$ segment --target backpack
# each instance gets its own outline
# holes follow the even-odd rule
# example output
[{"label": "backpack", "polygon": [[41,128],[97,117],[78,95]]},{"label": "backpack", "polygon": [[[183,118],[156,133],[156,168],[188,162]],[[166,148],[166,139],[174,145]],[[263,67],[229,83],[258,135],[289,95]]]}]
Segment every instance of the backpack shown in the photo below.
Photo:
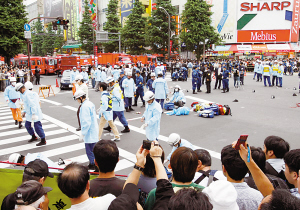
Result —
[{"label": "backpack", "polygon": [[217,171],[218,170],[212,170],[204,171],[200,170],[199,172],[203,173],[202,174],[194,183],[198,184],[206,177],[210,178],[209,179],[207,184],[207,188],[212,182],[212,181],[216,181],[219,180],[215,177],[214,176]]},{"label": "backpack", "polygon": [[222,106],[224,105],[218,105],[219,109],[219,114],[221,115],[225,115],[226,110],[227,109]]},{"label": "backpack", "polygon": [[228,106],[230,105],[224,105],[224,108],[226,108],[226,110],[224,114],[225,115],[231,115],[232,117],[231,108]]}]

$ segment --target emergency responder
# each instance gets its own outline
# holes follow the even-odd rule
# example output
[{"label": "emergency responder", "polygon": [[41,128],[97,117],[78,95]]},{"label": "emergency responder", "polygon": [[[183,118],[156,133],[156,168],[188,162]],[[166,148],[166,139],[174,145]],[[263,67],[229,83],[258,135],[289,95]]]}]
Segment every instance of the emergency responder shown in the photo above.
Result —
[{"label": "emergency responder", "polygon": [[[25,86],[21,83],[17,83],[15,87],[15,90],[20,92],[22,94],[22,98],[24,105],[24,109],[22,112],[24,117],[26,116],[25,128],[26,128],[28,132],[32,137],[28,142],[32,142],[38,140],[35,134],[35,133],[36,132],[41,139],[41,141],[35,145],[38,146],[46,145],[45,133],[42,127],[41,121],[43,117],[40,105],[39,100],[36,93],[29,90],[26,90]],[[35,132],[32,127],[32,123],[33,121],[34,125]]]},{"label": "emergency responder", "polygon": [[206,74],[206,91],[207,89],[206,93],[211,93],[211,79],[212,79],[211,75],[212,73],[210,69],[208,67]]},{"label": "emergency responder", "polygon": [[11,110],[13,117],[13,118],[15,121],[15,125],[18,125],[19,123],[19,128],[22,128],[22,117],[20,107],[20,93],[15,90],[16,82],[16,78],[14,77],[10,77],[10,81],[11,85],[10,85],[5,88],[4,94],[4,98]]},{"label": "emergency responder", "polygon": [[258,81],[262,82],[262,80],[263,66],[261,60],[258,60],[257,71],[258,76],[257,77],[257,82],[260,82]]},{"label": "emergency responder", "polygon": [[133,72],[129,71],[127,73],[127,78],[124,79],[122,83],[122,87],[124,88],[125,104],[126,113],[127,112],[134,111],[131,106],[132,106],[132,98],[134,97],[136,89],[134,82],[134,80],[130,77],[132,77],[132,73]]},{"label": "emergency responder", "polygon": [[171,97],[170,102],[173,102],[175,106],[182,107],[183,107],[186,102],[186,100],[184,94],[181,89],[179,85],[176,85],[174,88],[174,92],[172,98]]},{"label": "emergency responder", "polygon": [[269,87],[271,87],[270,74],[271,68],[267,62],[265,61],[263,64],[263,72],[264,80],[264,84],[265,88],[267,86],[266,81],[267,79]]},{"label": "emergency responder", "polygon": [[79,90],[75,92],[74,96],[74,100],[75,100],[80,104],[81,104],[79,117],[80,119],[81,129],[81,133],[79,137],[80,142],[84,140],[86,153],[89,160],[89,164],[88,166],[90,170],[95,170],[95,165],[94,160],[95,158],[93,153],[93,149],[94,145],[98,142],[98,133],[97,118],[94,104],[86,98],[86,93],[81,90]]},{"label": "emergency responder", "polygon": [[[124,98],[123,93],[120,88],[120,86],[119,84],[115,82],[114,78],[110,77],[111,78],[107,78],[107,82],[112,89],[110,92],[110,93],[112,100],[113,122],[118,117],[120,122],[122,123],[125,128],[125,129],[121,131],[121,133],[125,133],[130,132],[130,130],[128,126],[128,123],[124,115]],[[111,131],[111,127],[109,125],[103,130]]]},{"label": "emergency responder", "polygon": [[157,140],[158,137],[160,132],[160,122],[161,118],[162,110],[161,106],[155,100],[155,96],[153,92],[151,91],[147,91],[145,94],[145,101],[147,102],[145,111],[141,119],[141,122],[145,122],[142,126],[141,128],[146,130],[146,136],[149,141]]},{"label": "emergency responder", "polygon": [[175,133],[173,133],[169,135],[168,141],[169,145],[173,147],[172,150],[167,157],[167,160],[170,161],[171,156],[175,150],[179,148],[180,147],[185,147],[189,148],[193,150],[195,150],[194,146],[188,141],[180,138],[179,134]]},{"label": "emergency responder", "polygon": [[160,71],[158,74],[158,79],[155,79],[155,80],[152,85],[155,90],[155,98],[158,103],[160,103],[161,107],[161,109],[163,109],[164,101],[167,97],[168,92],[168,88],[166,80],[161,77],[163,77],[163,73]]},{"label": "emergency responder", "polygon": [[158,73],[161,72],[162,72],[162,70],[160,66],[162,64],[158,63],[157,64],[157,68],[156,66],[155,71],[156,79],[158,77]]},{"label": "emergency responder", "polygon": [[278,79],[277,79],[279,67],[278,62],[279,61],[275,60],[273,65],[272,66],[272,86],[273,86],[275,85],[275,81],[276,82],[276,86],[278,86]]},{"label": "emergency responder", "polygon": [[100,91],[102,92],[101,99],[101,105],[99,111],[99,116],[100,120],[99,125],[99,132],[98,139],[100,140],[102,135],[103,129],[106,123],[107,122],[108,122],[113,132],[114,136],[115,137],[111,140],[118,141],[120,141],[120,136],[118,130],[113,121],[112,101],[112,97],[110,95],[107,90],[108,86],[108,84],[103,82],[101,83],[100,84]]},{"label": "emergency responder", "polygon": [[143,79],[143,78],[140,74],[140,70],[136,70],[136,81],[135,79],[137,90],[136,88],[135,103],[131,106],[137,106],[137,101],[139,97],[140,97],[143,103],[142,107],[145,107],[145,102],[143,98],[144,94]]},{"label": "emergency responder", "polygon": [[73,67],[73,71],[71,71],[70,76],[70,82],[72,85],[72,89],[73,95],[75,94],[76,90],[76,85],[77,87],[75,80],[76,76],[80,73],[78,72],[76,67]]},{"label": "emergency responder", "polygon": [[96,68],[97,67],[93,66],[90,73],[91,77],[92,88],[95,88],[96,81],[95,80],[95,74],[94,76],[96,69]]},{"label": "emergency responder", "polygon": [[150,89],[148,90],[151,91],[154,93],[155,93],[155,90],[152,85],[155,79],[155,73],[153,72],[149,75],[151,75],[151,78],[147,81],[146,88]]},{"label": "emergency responder", "polygon": [[201,88],[202,84],[201,83],[202,73],[204,73],[200,70],[200,66],[197,66],[196,70],[197,70],[198,77],[197,82],[197,92],[202,92],[200,88]]},{"label": "emergency responder", "polygon": [[197,94],[196,90],[197,86],[197,84],[199,77],[198,78],[199,75],[197,71],[195,65],[192,72],[192,84],[193,94]]},{"label": "emergency responder", "polygon": [[119,67],[115,65],[113,70],[111,72],[115,82],[118,81],[118,80],[120,76],[120,71]]},{"label": "emergency responder", "polygon": [[279,64],[278,72],[277,76],[277,80],[276,83],[278,87],[282,87],[282,81],[284,70],[284,66],[282,65],[282,61],[280,61]]},{"label": "emergency responder", "polygon": [[81,73],[80,71],[80,75],[82,75],[84,83],[88,83],[89,79],[89,77],[87,71],[88,68],[83,66],[81,67],[82,71]]},{"label": "emergency responder", "polygon": [[95,89],[96,93],[97,92],[99,91],[99,87],[101,80],[101,65],[98,65],[98,66],[94,74],[96,84]]},{"label": "emergency responder", "polygon": [[123,89],[122,84],[125,78],[126,80],[127,76],[126,78],[124,71],[122,69],[120,72],[119,84],[121,89],[123,93],[124,96],[124,87]]},{"label": "emergency responder", "polygon": [[223,88],[223,92],[224,94],[226,89],[226,92],[229,92],[229,81],[230,71],[226,69],[225,65],[223,68],[222,78]]}]

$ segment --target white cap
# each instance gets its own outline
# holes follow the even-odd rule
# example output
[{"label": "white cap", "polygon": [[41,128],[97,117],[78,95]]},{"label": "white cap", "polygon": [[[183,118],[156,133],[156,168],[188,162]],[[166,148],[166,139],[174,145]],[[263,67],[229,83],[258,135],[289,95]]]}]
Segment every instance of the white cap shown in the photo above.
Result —
[{"label": "white cap", "polygon": [[276,60],[275,59],[274,63],[278,62],[277,63],[279,62]]},{"label": "white cap", "polygon": [[[18,163],[18,159],[19,159],[21,155],[18,153],[14,153],[10,155],[9,158],[9,162],[12,163]],[[15,167],[15,165],[11,165],[14,167]]]},{"label": "white cap", "polygon": [[16,82],[16,78],[14,77],[10,77],[10,82]]},{"label": "white cap", "polygon": [[154,76],[155,77],[156,76],[154,72],[152,72],[150,76],[153,77]]},{"label": "white cap", "polygon": [[78,68],[74,67],[73,66],[73,70],[76,70]]},{"label": "white cap", "polygon": [[74,97],[73,95],[74,100],[79,98],[87,94],[82,90],[80,88],[79,90],[75,92]]},{"label": "white cap", "polygon": [[32,89],[33,89],[33,84],[29,81],[28,80],[25,84],[25,88],[29,90]]},{"label": "white cap", "polygon": [[108,77],[106,80],[107,83],[113,82],[114,80],[114,78],[112,77]]},{"label": "white cap", "polygon": [[179,134],[175,133],[173,133],[169,135],[168,141],[169,145],[174,146],[179,142],[181,138],[180,138]]},{"label": "white cap", "polygon": [[148,91],[145,93],[144,100],[148,102],[149,101],[155,98],[155,96],[153,92],[152,91]]},{"label": "white cap", "polygon": [[229,182],[225,180],[218,180],[213,182],[208,186],[202,192],[208,195],[210,202],[213,206],[213,210],[239,210],[239,206],[238,206],[236,201],[237,199],[237,193],[235,187]]},{"label": "white cap", "polygon": [[83,80],[83,76],[79,74],[79,76],[78,74],[75,78],[75,81],[82,80]]}]

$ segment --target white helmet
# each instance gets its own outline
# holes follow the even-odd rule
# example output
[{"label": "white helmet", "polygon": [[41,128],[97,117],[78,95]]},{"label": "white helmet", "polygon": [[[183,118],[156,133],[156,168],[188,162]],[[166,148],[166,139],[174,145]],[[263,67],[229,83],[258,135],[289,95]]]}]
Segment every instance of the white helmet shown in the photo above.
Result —
[{"label": "white helmet", "polygon": [[152,72],[150,76],[153,77],[155,77],[156,76],[154,72]]},{"label": "white helmet", "polygon": [[74,67],[73,66],[73,70],[76,70],[78,68]]},{"label": "white helmet", "polygon": [[17,83],[15,86],[15,91],[20,91],[21,88],[25,86],[24,85],[23,83]]},{"label": "white helmet", "polygon": [[175,89],[179,89],[180,90],[181,89],[179,85],[177,85],[173,88]]},{"label": "white helmet", "polygon": [[278,63],[277,59],[276,61],[275,59],[274,63]]},{"label": "white helmet", "polygon": [[74,99],[75,100],[87,94],[82,90],[80,89],[77,91],[76,91],[73,97]]},{"label": "white helmet", "polygon": [[158,75],[162,76],[164,74],[162,73],[164,72],[160,71],[159,70]]},{"label": "white helmet", "polygon": [[98,65],[97,69],[98,68],[100,71],[101,69],[101,65]]},{"label": "white helmet", "polygon": [[153,92],[152,91],[148,91],[145,93],[144,100],[148,102],[149,101],[155,98],[155,96]]},{"label": "white helmet", "polygon": [[162,64],[158,63],[157,62],[157,66],[160,66]]},{"label": "white helmet", "polygon": [[[10,155],[9,158],[9,162],[12,163],[18,163],[18,161],[21,155],[18,153],[14,153]],[[12,165],[13,167],[16,165]]]},{"label": "white helmet", "polygon": [[10,82],[16,82],[16,78],[14,77],[10,77]]},{"label": "white helmet", "polygon": [[114,81],[114,78],[113,77],[109,77],[106,79],[106,83],[110,83]]},{"label": "white helmet", "polygon": [[174,146],[179,143],[180,139],[181,140],[180,136],[176,133],[173,133],[169,135],[168,141],[169,145]]},{"label": "white helmet", "polygon": [[132,76],[132,71],[128,71],[127,74],[127,76]]},{"label": "white helmet", "polygon": [[75,78],[75,81],[82,80],[83,80],[83,76],[79,74],[79,76],[78,74]]},{"label": "white helmet", "polygon": [[25,88],[29,90],[32,89],[33,89],[33,84],[29,81],[27,81],[24,86],[25,86]]}]

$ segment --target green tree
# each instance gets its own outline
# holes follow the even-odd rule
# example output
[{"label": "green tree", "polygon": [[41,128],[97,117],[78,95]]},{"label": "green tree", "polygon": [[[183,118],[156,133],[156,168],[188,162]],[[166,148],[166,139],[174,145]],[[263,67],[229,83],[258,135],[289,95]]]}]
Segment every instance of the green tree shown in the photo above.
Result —
[{"label": "green tree", "polygon": [[209,48],[209,45],[214,44],[220,44],[221,40],[219,35],[211,24],[211,17],[212,13],[209,9],[213,6],[207,4],[205,0],[187,0],[187,3],[185,5],[185,9],[182,14],[181,18],[182,22],[181,28],[183,29],[180,35],[181,40],[186,44],[186,48],[191,51],[195,50],[196,56],[198,61],[203,53],[203,43],[206,41],[205,49]]},{"label": "green tree", "polygon": [[[169,25],[168,21],[168,17],[164,11],[164,10],[158,7],[162,7],[169,13],[170,17],[170,26],[171,30],[170,34],[172,35],[172,31],[174,32],[176,29],[176,21],[171,17],[176,15],[176,11],[175,7],[173,7],[170,0],[157,0],[156,10],[153,10],[152,13],[151,17],[149,19],[149,24],[147,30],[147,35],[149,43],[153,53],[167,54],[168,44],[168,29]],[[173,43],[171,51],[174,51],[176,47],[177,40],[175,36],[172,36],[171,39]]]},{"label": "green tree", "polygon": [[139,0],[134,1],[134,7],[131,14],[128,17],[128,21],[127,19],[126,24],[121,31],[122,35],[122,37],[124,40],[123,44],[129,49],[130,53],[131,54],[135,54],[137,55],[142,54],[145,52],[146,40],[146,35],[145,33],[147,21],[146,17],[141,16],[145,13],[145,8]]},{"label": "green tree", "polygon": [[[110,33],[119,33],[121,29],[121,25],[119,17],[117,13],[118,5],[118,0],[110,0],[108,6],[107,17],[107,21],[104,27],[103,26],[104,31],[106,31]],[[105,52],[118,52],[119,50],[119,48],[118,41],[110,41],[103,44],[105,47]],[[115,34],[111,34],[107,37],[109,37],[109,39],[119,39],[119,35]]]},{"label": "green tree", "polygon": [[44,56],[44,54],[43,50],[42,45],[44,41],[44,35],[39,34],[42,33],[43,33],[43,25],[40,19],[38,19],[38,20],[34,22],[32,29],[33,30],[32,37],[32,53],[37,56]]},{"label": "green tree", "polygon": [[81,47],[86,53],[91,54],[93,53],[93,27],[92,23],[91,14],[90,14],[87,0],[85,0],[84,10],[82,22],[80,22],[80,25],[78,33],[79,38],[81,45]]},{"label": "green tree", "polygon": [[43,50],[43,54],[46,55],[48,54],[53,55],[54,49],[54,43],[55,37],[53,29],[52,22],[49,22],[46,30],[47,32],[45,36],[44,34],[44,41],[42,45]]},{"label": "green tree", "polygon": [[64,42],[63,31],[60,25],[59,27],[58,25],[57,36],[55,39],[54,44],[54,48],[59,50],[57,50],[57,52],[61,52],[61,48],[63,45],[65,41]]},{"label": "green tree", "polygon": [[16,55],[22,52],[22,48],[25,44],[24,31],[24,25],[27,21],[25,7],[23,4],[23,0],[1,0],[0,13],[0,56],[4,57],[6,63],[10,63],[10,58],[12,58]]}]

